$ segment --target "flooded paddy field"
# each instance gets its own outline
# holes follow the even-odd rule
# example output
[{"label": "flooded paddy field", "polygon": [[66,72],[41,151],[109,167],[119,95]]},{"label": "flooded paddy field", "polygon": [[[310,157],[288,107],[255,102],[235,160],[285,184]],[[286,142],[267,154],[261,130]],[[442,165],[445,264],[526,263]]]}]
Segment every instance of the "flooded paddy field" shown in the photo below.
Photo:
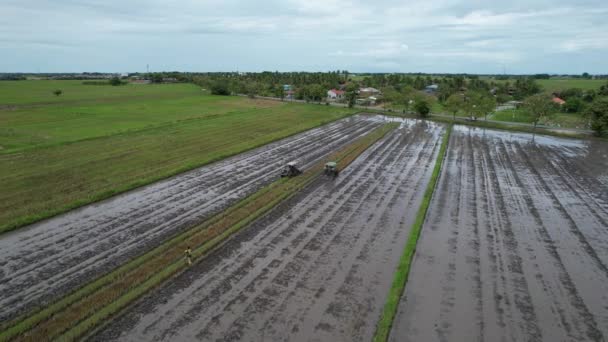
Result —
[{"label": "flooded paddy field", "polygon": [[311,165],[330,153],[366,134],[381,124],[377,117],[354,116],[276,142],[233,157],[115,197],[0,236],[0,323],[38,305],[42,306],[161,243],[168,238],[209,217],[259,189],[277,178],[284,163],[295,160],[304,168]]},{"label": "flooded paddy field", "polygon": [[138,341],[162,340],[245,341],[371,341],[401,253],[431,174],[445,129],[442,125],[406,119],[399,128],[390,133],[363,153],[335,179],[324,176],[234,236],[208,256],[139,301],[94,336],[92,340],[104,341],[111,340]]},{"label": "flooded paddy field", "polygon": [[608,147],[607,142],[562,139],[511,133],[455,126],[439,181],[421,235],[407,285],[391,333],[390,341],[604,341],[608,336]]}]

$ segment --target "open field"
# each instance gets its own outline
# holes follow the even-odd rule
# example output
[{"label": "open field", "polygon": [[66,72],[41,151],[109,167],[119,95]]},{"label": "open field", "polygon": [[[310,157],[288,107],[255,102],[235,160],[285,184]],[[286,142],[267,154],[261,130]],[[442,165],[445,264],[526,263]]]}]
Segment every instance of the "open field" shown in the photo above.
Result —
[{"label": "open field", "polygon": [[[538,124],[549,127],[583,129],[588,129],[587,124],[589,120],[583,117],[583,115],[579,113],[566,113],[558,112],[546,117],[542,118]],[[493,120],[506,122],[533,123],[533,117],[524,109],[510,109],[508,110],[498,111],[488,116],[488,119]]]},{"label": "open field", "polygon": [[584,90],[599,89],[600,87],[608,82],[608,80],[579,79],[569,78],[571,79],[559,79],[554,78],[550,79],[543,79],[537,80],[538,83],[544,90],[549,92],[563,90],[571,88],[580,88]]},{"label": "open field", "polygon": [[391,341],[604,341],[608,334],[608,155],[607,142],[551,138],[537,135],[533,143],[530,135],[455,126],[442,172],[417,248],[417,252],[391,334]]},{"label": "open field", "polygon": [[278,206],[266,216],[246,228],[209,256],[146,297],[96,335],[92,340],[193,340],[245,340],[249,341],[276,340],[305,341],[311,340],[354,341],[370,341],[391,283],[393,273],[433,167],[444,126],[406,119],[402,126],[368,149],[335,179],[322,177],[294,197]]},{"label": "open field", "polygon": [[363,116],[349,118],[284,139],[251,151],[133,191],[99,203],[93,204],[2,236],[0,242],[0,304],[3,308],[0,320],[4,320],[44,302],[55,299],[153,247],[175,234],[219,212],[277,178],[282,165],[289,161],[296,160],[304,167],[319,160],[331,152],[367,133],[380,125],[381,121]]},{"label": "open field", "polygon": [[[572,88],[579,88],[585,90],[590,90],[592,89],[597,90],[603,85],[607,84],[608,80],[604,79],[593,79],[571,78],[551,78],[549,79],[539,79],[535,80],[542,88],[542,90],[549,92],[557,91]],[[517,80],[513,79],[505,80],[501,80],[486,78],[482,78],[488,81],[492,81],[498,83],[503,83],[508,82],[513,83]]]},{"label": "open field", "polygon": [[[156,85],[130,85],[119,87],[74,85],[74,89],[86,88],[89,92],[79,104],[66,102],[50,104],[37,104],[27,108],[1,109],[0,142],[5,148],[0,154],[0,189],[0,232],[8,230],[112,195],[273,141],[345,116],[353,112],[349,109],[310,105],[290,104],[273,101],[252,100],[239,97],[223,97],[200,94],[200,89],[191,85],[176,84],[157,86],[169,89],[162,97],[155,89]],[[97,98],[86,99],[105,89],[114,92],[107,96],[107,103]],[[12,82],[18,84],[43,84],[47,81]],[[140,94],[134,97],[127,96],[120,92]]]}]

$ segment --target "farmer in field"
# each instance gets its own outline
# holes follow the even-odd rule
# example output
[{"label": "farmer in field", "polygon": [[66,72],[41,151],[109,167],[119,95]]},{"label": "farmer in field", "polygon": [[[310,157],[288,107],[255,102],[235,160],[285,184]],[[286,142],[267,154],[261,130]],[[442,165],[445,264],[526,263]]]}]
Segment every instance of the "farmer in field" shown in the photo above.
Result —
[{"label": "farmer in field", "polygon": [[186,260],[189,267],[192,263],[192,252],[190,246],[188,246],[184,253],[185,253]]}]

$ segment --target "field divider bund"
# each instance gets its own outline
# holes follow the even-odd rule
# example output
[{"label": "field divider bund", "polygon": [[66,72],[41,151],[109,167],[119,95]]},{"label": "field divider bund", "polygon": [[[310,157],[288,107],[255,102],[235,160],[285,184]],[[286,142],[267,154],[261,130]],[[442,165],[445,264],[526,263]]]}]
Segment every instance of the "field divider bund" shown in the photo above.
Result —
[{"label": "field divider bund", "polygon": [[391,328],[402,296],[406,286],[412,261],[416,250],[416,246],[423,227],[431,200],[435,190],[445,157],[453,125],[450,124],[443,136],[439,152],[428,184],[424,194],[414,222],[412,226],[401,257],[398,264],[393,281],[386,300],[380,320],[378,322],[373,342],[384,342],[388,340]]},{"label": "field divider bund", "polygon": [[294,195],[321,175],[326,161],[337,161],[340,169],[345,168],[368,148],[399,125],[392,122],[379,127],[322,160],[298,177],[278,180],[263,188],[206,221],[179,234],[159,246],[111,272],[84,286],[40,311],[20,317],[1,326],[0,341],[16,340],[34,341],[54,339],[67,340],[76,340],[98,329],[144,294],[160,285],[166,280],[188,269],[183,252],[187,246],[193,246],[192,259],[197,262],[237,232],[272,209],[276,205]]}]

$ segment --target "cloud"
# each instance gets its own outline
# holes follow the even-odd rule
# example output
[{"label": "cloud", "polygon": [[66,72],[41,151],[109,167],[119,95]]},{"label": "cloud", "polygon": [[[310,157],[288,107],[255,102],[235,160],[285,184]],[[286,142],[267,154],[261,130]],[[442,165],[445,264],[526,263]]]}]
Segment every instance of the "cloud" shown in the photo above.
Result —
[{"label": "cloud", "polygon": [[[51,2],[39,0],[4,0],[0,5],[0,54],[0,71],[32,71],[32,65],[49,65],[52,71],[93,70],[141,70],[142,58],[152,64],[178,70],[231,70],[237,66],[242,70],[332,70],[349,68],[353,71],[440,72],[501,72],[503,63],[510,69],[522,72],[580,72],[583,67],[590,72],[607,72],[608,61],[596,56],[608,52],[607,22],[608,4],[603,0],[582,0],[576,3],[563,0],[514,0],[507,2],[474,2],[462,0],[378,0],[374,2],[358,0],[271,0],[254,2],[241,0],[180,0],[169,2],[158,0],[58,0]],[[572,63],[573,52],[581,62]],[[116,57],[115,50],[121,51],[122,58]],[[51,64],[47,55],[56,57]]]}]

